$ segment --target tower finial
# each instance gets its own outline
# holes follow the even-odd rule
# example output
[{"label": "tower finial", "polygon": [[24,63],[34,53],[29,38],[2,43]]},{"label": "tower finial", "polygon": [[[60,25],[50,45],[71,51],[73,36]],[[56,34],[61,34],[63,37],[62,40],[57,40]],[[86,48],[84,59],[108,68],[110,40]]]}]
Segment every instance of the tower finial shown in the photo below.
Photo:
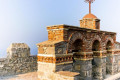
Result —
[{"label": "tower finial", "polygon": [[91,12],[91,3],[92,3],[96,0],[85,0],[85,2],[89,3],[89,15]]}]

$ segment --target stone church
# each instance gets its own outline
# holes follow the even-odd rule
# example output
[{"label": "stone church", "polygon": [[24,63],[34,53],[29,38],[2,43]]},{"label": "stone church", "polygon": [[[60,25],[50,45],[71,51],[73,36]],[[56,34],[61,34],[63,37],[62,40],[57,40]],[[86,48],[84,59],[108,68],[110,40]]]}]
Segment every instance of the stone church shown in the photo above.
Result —
[{"label": "stone church", "polygon": [[[80,27],[78,26],[64,25],[57,25],[49,26],[47,27],[48,35],[48,40],[37,44],[38,50],[38,76],[40,80],[102,80],[106,78],[108,74],[109,75],[113,75],[120,72],[120,43],[118,42],[116,42],[116,33],[112,32],[104,31],[100,30],[100,19],[98,19],[95,15],[91,13],[91,10],[89,10],[89,14],[85,15],[80,21]],[[89,6],[91,6],[91,2],[94,0],[87,0],[85,1],[89,1]]]}]

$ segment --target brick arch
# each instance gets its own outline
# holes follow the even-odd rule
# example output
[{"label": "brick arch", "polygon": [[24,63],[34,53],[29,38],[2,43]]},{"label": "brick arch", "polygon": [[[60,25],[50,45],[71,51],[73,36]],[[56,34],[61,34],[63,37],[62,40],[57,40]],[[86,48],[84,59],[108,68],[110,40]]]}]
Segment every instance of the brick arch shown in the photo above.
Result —
[{"label": "brick arch", "polygon": [[99,41],[100,45],[100,51],[102,48],[102,41],[99,35],[95,35],[93,39],[92,37],[91,44],[90,43],[91,47],[90,45],[91,49],[92,52],[92,48],[94,41],[97,41],[95,40]]},{"label": "brick arch", "polygon": [[68,50],[68,52],[73,52],[71,50],[74,42],[79,39],[83,42],[83,51],[85,47],[85,40],[84,36],[80,33],[79,32],[75,32],[73,33],[69,36],[67,48]]},{"label": "brick arch", "polygon": [[109,40],[112,44],[112,50],[114,47],[114,42],[113,38],[109,37],[107,37],[106,40],[105,45],[105,49]]}]

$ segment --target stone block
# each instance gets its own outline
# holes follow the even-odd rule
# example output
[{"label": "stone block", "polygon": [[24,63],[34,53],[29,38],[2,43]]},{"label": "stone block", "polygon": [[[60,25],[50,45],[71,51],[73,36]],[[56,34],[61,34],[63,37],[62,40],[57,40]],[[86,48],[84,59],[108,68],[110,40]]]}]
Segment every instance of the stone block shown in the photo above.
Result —
[{"label": "stone block", "polygon": [[26,57],[30,56],[30,49],[27,44],[23,43],[13,43],[8,47],[7,52],[7,58],[11,59],[15,57]]},{"label": "stone block", "polygon": [[56,69],[57,73],[59,71],[72,71],[73,67],[73,64],[71,63],[67,64],[56,65]]},{"label": "stone block", "polygon": [[56,66],[54,63],[48,63],[42,62],[38,62],[38,71],[44,72],[48,73],[55,72]]}]

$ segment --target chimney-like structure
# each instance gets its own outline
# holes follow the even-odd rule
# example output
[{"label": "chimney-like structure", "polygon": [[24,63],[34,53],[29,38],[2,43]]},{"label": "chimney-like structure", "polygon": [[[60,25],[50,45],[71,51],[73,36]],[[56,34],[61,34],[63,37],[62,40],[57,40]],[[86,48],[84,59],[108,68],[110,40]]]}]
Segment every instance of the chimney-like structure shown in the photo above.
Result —
[{"label": "chimney-like structure", "polygon": [[96,0],[85,0],[85,2],[89,3],[89,14],[85,15],[81,21],[80,19],[80,27],[84,28],[95,29],[100,30],[100,19],[99,19],[94,15],[91,13],[91,3],[92,3]]},{"label": "chimney-like structure", "polygon": [[90,13],[86,15],[85,15],[81,21],[80,19],[80,27],[84,28],[95,29],[100,30],[100,19],[99,19],[94,15]]}]

